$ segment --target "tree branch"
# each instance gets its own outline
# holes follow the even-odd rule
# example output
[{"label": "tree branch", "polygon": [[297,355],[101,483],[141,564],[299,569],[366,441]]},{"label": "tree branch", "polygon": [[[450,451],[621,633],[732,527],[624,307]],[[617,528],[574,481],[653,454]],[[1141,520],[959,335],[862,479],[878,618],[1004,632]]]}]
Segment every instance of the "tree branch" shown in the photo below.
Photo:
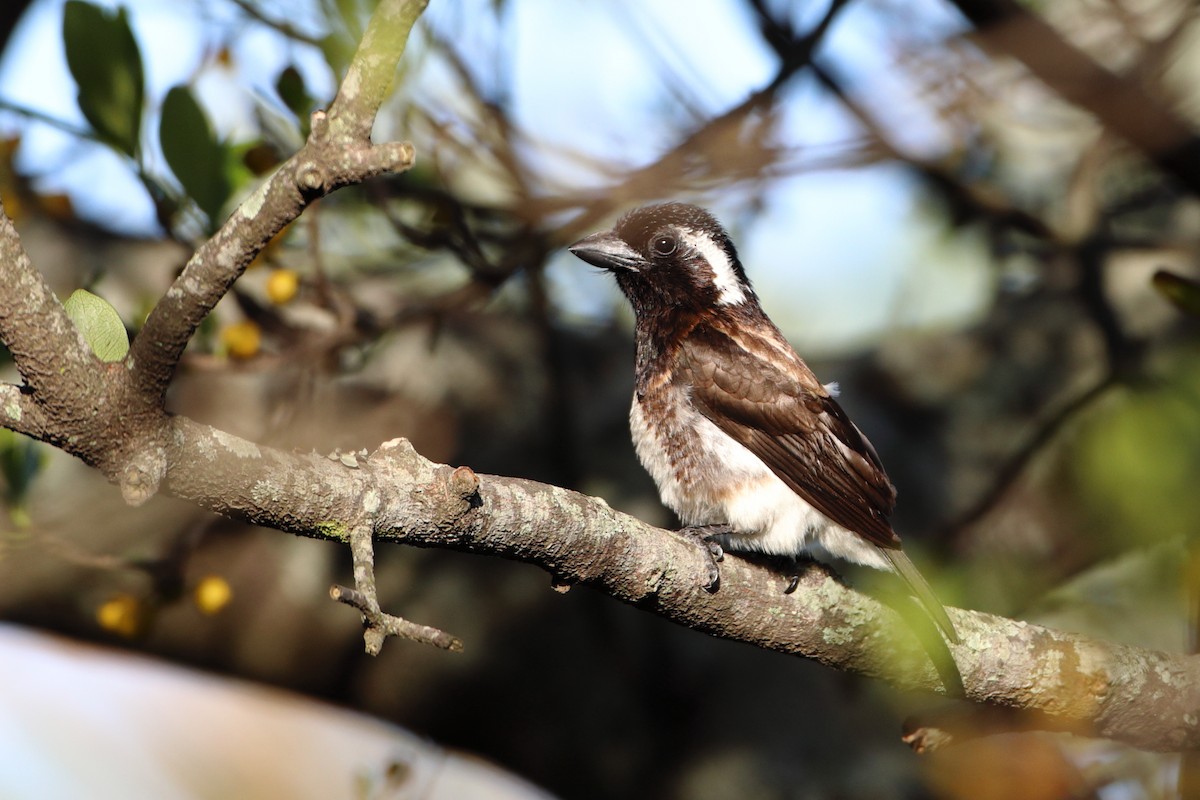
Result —
[{"label": "tree branch", "polygon": [[[356,590],[336,585],[331,587],[330,594],[333,599],[359,610],[363,618],[366,651],[371,655],[378,655],[386,638],[395,636],[429,644],[443,649],[459,652],[464,648],[461,640],[433,627],[418,624],[383,612],[379,605],[374,570],[374,531],[369,524],[359,524],[350,529],[348,535],[353,562],[353,571]],[[478,480],[468,468],[461,467],[455,473],[467,472],[478,489]]]},{"label": "tree branch", "polygon": [[[338,458],[282,453],[181,418],[175,418],[167,486],[173,494],[219,512],[293,533],[349,542],[349,532],[369,518],[376,540],[486,554],[533,564],[549,572],[555,584],[582,584],[687,627],[772,650],[812,659],[833,668],[881,680],[908,689],[942,693],[943,684],[925,649],[897,612],[815,567],[806,571],[796,592],[786,595],[787,575],[733,556],[724,560],[720,591],[711,595],[699,585],[704,566],[695,547],[678,535],[652,527],[608,507],[603,501],[534,481],[485,475],[467,481],[472,472],[426,461],[404,440],[394,440],[350,465]],[[1200,748],[1200,658],[1150,651],[1086,638],[988,614],[949,609],[964,643],[951,649],[969,701],[1041,712],[1058,726],[1161,751]]]},{"label": "tree branch", "polygon": [[0,206],[0,264],[4,265],[0,306],[0,339],[5,343],[30,390],[42,401],[49,403],[64,402],[87,389],[99,363],[24,249],[11,221]]},{"label": "tree branch", "polygon": [[1064,39],[1057,31],[1026,7],[1012,0],[950,0],[979,31],[985,44],[1022,62],[1030,72],[1067,101],[1093,114],[1102,125],[1124,139],[1193,194],[1200,194],[1200,138],[1189,124],[1133,78],[1117,75],[1099,65],[1086,54]]},{"label": "tree branch", "polygon": [[321,45],[321,38],[303,32],[284,21],[271,18],[249,0],[232,0],[245,14],[290,39],[316,47]]}]

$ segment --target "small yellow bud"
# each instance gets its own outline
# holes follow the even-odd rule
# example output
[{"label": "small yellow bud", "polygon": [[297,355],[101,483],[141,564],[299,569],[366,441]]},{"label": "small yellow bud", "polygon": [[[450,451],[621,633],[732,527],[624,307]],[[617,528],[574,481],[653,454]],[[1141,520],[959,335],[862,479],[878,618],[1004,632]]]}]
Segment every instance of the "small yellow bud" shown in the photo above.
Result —
[{"label": "small yellow bud", "polygon": [[232,599],[232,588],[224,578],[216,575],[207,575],[196,586],[193,592],[194,603],[201,612],[208,615],[213,615],[221,611]]},{"label": "small yellow bud", "polygon": [[282,268],[273,270],[267,280],[266,291],[270,300],[277,305],[282,305],[287,303],[296,296],[299,286],[299,276],[294,270]]},{"label": "small yellow bud", "polygon": [[227,326],[221,333],[221,339],[230,357],[245,359],[253,357],[259,352],[261,345],[261,331],[258,325],[252,321],[247,320]]},{"label": "small yellow bud", "polygon": [[115,596],[104,603],[97,609],[96,616],[97,621],[102,628],[126,638],[131,638],[137,634],[141,628],[143,620],[143,610],[139,601],[133,595],[123,593]]}]

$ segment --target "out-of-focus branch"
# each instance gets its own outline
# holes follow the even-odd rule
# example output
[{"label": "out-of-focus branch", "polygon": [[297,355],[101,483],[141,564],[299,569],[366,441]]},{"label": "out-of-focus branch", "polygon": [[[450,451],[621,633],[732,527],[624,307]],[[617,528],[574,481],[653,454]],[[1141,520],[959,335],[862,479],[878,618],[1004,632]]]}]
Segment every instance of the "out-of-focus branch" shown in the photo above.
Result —
[{"label": "out-of-focus branch", "polygon": [[1015,0],[952,0],[954,4],[979,31],[982,43],[989,48],[1009,55],[1021,62],[1038,78],[1064,99],[1093,114],[1103,126],[1125,140],[1194,194],[1200,194],[1200,139],[1189,125],[1135,80],[1115,74],[1097,64],[1086,54],[1067,41],[1047,23]]},{"label": "out-of-focus branch", "polygon": [[915,157],[896,146],[870,112],[847,91],[842,82],[826,64],[814,62],[811,68],[812,74],[856,119],[886,156],[907,165],[923,178],[947,200],[955,210],[955,216],[961,220],[975,218],[986,220],[993,227],[1010,229],[1053,243],[1059,238],[1042,219],[1015,205],[997,192],[988,192],[985,187],[967,185],[957,179],[946,167],[933,161]]},{"label": "out-of-focus branch", "polygon": [[1111,372],[1107,377],[1065,404],[1038,426],[1028,438],[995,472],[990,485],[969,507],[943,526],[943,533],[934,539],[948,538],[976,522],[996,506],[1024,471],[1028,465],[1055,437],[1065,425],[1117,384],[1117,375]]},{"label": "out-of-focus branch", "polygon": [[243,12],[252,18],[292,40],[317,47],[321,44],[320,38],[304,33],[286,21],[273,18],[264,13],[252,0],[233,0],[234,4],[238,6]]},{"label": "out-of-focus branch", "polygon": [[[726,186],[733,182],[762,178],[768,166],[778,161],[779,149],[770,145],[761,134],[768,124],[765,120],[778,97],[779,90],[799,71],[810,64],[814,53],[844,6],[845,0],[831,2],[823,17],[806,34],[798,34],[785,23],[773,18],[762,4],[755,4],[764,40],[779,55],[779,64],[774,77],[742,101],[684,135],[655,161],[623,176],[620,185],[583,197],[534,199],[530,206],[533,217],[544,218],[566,210],[577,211],[576,215],[559,229],[565,239],[589,231],[616,209],[649,199],[659,199],[717,183]],[[748,125],[757,125],[761,128],[748,134],[743,128]],[[754,146],[745,146],[746,138],[754,139]]]}]

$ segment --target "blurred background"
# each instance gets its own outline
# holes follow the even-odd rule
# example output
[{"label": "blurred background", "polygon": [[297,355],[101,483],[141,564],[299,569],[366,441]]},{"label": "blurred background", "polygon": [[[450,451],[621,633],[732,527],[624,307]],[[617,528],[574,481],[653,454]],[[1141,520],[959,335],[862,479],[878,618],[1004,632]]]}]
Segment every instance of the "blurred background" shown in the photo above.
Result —
[{"label": "blurred background", "polygon": [[[432,0],[416,30],[375,136],[415,143],[417,168],[324,198],[273,243],[200,329],[173,384],[170,409],[260,442],[306,450],[358,449],[406,435],[428,459],[575,488],[660,526],[675,526],[634,457],[626,425],[633,370],[632,317],[609,278],[565,254],[564,246],[640,203],[674,198],[706,205],[728,225],[765,307],[874,443],[899,490],[898,531],[945,603],[1008,615],[1133,645],[1178,651],[1194,647],[1200,495],[1200,270],[1200,149],[1192,132],[1200,114],[1200,24],[1185,0],[1064,0],[1019,6],[998,0],[680,1]],[[366,657],[354,612],[327,599],[329,584],[351,580],[344,548],[240,525],[163,496],[132,510],[97,473],[51,449],[1,431],[0,619],[287,690],[385,719],[437,744],[477,755],[563,798],[1170,797],[1176,789],[1178,759],[1057,734],[992,735],[920,758],[899,741],[903,720],[934,701],[677,627],[582,588],[559,595],[537,568],[464,554],[389,547],[376,554],[384,609],[463,637],[463,655],[391,640],[377,659]],[[0,200],[59,297],[85,287],[115,305],[132,334],[193,250],[264,175],[303,143],[309,111],[327,105],[371,11],[371,0],[130,0],[124,3],[9,0],[0,10]],[[33,670],[0,688],[70,712],[99,689]],[[48,796],[12,762],[18,796]],[[229,796],[202,778],[182,796]],[[112,736],[131,738],[134,721],[113,717]],[[65,758],[50,725],[44,758]]]}]

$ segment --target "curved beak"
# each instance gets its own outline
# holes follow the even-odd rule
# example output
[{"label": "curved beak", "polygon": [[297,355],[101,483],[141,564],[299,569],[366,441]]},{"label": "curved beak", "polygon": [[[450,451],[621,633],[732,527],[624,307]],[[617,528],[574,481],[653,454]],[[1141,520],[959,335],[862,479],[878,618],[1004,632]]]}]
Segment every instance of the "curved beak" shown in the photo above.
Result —
[{"label": "curved beak", "polygon": [[638,272],[644,261],[638,253],[610,230],[589,235],[568,247],[569,251],[591,265],[611,271],[629,271]]}]

